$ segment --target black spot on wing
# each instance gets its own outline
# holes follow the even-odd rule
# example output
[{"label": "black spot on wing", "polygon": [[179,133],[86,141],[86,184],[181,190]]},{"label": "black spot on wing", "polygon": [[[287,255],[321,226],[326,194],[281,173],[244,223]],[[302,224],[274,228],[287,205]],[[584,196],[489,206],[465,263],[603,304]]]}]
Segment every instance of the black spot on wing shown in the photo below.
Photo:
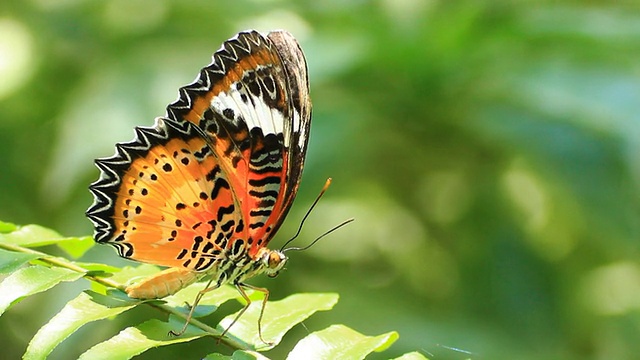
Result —
[{"label": "black spot on wing", "polygon": [[221,190],[224,189],[230,190],[230,186],[228,182],[224,179],[223,178],[219,178],[215,181],[214,185],[213,189],[212,189],[210,198],[215,200],[218,196]]},{"label": "black spot on wing", "polygon": [[218,209],[217,214],[217,221],[221,221],[225,215],[227,215],[231,214],[235,211],[235,207],[234,204],[232,204],[226,207],[223,206]]}]

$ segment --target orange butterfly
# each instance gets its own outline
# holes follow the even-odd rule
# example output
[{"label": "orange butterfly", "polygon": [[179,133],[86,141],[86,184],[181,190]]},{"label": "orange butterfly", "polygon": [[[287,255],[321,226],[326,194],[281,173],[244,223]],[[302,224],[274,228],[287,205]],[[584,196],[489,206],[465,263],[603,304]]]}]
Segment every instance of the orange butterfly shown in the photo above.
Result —
[{"label": "orange butterfly", "polygon": [[[170,267],[126,289],[129,297],[141,299],[163,298],[205,277],[211,277],[209,284],[196,297],[186,324],[175,336],[184,332],[196,306],[204,294],[226,283],[232,283],[248,303],[222,335],[226,333],[248,307],[250,301],[244,289],[249,288],[265,293],[260,319],[268,297],[268,290],[247,285],[245,280],[262,273],[275,277],[288,260],[283,252],[266,248],[282,223],[296,195],[303,168],[311,121],[311,109],[306,60],[298,43],[289,32],[275,31],[264,36],[255,31],[241,32],[226,42],[213,56],[213,62],[201,70],[195,82],[180,89],[178,100],[168,106],[166,117],[156,119],[154,127],[136,127],[134,141],[116,144],[116,154],[108,158],[96,159],[96,165],[101,170],[100,178],[89,187],[95,199],[86,214],[95,226],[95,241],[113,245],[123,258]],[[259,319],[259,334],[262,339]]]}]

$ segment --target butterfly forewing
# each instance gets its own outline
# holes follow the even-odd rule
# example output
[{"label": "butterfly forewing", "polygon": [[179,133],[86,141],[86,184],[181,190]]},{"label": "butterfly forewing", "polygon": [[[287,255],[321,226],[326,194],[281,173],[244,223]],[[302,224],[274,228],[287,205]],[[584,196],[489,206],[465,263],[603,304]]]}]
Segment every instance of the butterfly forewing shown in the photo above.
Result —
[{"label": "butterfly forewing", "polygon": [[306,60],[298,42],[289,33],[282,31],[269,33],[268,37],[277,49],[286,74],[289,103],[289,110],[291,121],[284,121],[284,129],[285,139],[288,139],[284,161],[286,165],[286,179],[282,193],[283,201],[282,207],[283,211],[275,213],[277,218],[273,220],[275,226],[271,234],[275,234],[285,217],[292,204],[298,189],[303,169],[311,122],[311,105],[309,93],[308,77]]}]

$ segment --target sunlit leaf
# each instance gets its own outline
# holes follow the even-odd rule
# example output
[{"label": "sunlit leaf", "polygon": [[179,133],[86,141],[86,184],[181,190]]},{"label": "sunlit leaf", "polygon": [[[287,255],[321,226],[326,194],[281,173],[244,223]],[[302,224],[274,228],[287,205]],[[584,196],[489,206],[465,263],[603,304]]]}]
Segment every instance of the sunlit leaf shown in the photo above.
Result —
[{"label": "sunlit leaf", "polygon": [[4,242],[22,246],[33,247],[48,245],[56,243],[62,240],[63,236],[53,230],[37,225],[27,225],[16,228],[18,229],[8,234],[3,234],[0,239]]},{"label": "sunlit leaf", "polygon": [[84,274],[73,271],[63,268],[50,268],[37,265],[19,269],[7,277],[0,285],[0,315],[11,305],[26,296],[45,291],[63,281],[73,281],[81,278]]},{"label": "sunlit leaf", "polygon": [[412,352],[401,355],[400,357],[399,357],[392,359],[395,360],[428,360],[430,359],[426,357],[418,352]]},{"label": "sunlit leaf", "polygon": [[175,322],[163,322],[156,319],[152,319],[134,327],[129,327],[107,341],[98,344],[91,348],[80,356],[80,359],[100,360],[98,359],[112,360],[129,359],[151,348],[190,341],[200,338],[207,335],[207,333],[193,326],[189,326],[184,334],[180,336],[173,336],[168,333],[182,325]]},{"label": "sunlit leaf", "polygon": [[0,249],[0,274],[5,274],[10,273],[31,260],[39,258],[39,255],[33,254],[21,253],[12,251],[8,251]]},{"label": "sunlit leaf", "polygon": [[203,360],[269,360],[269,358],[257,352],[253,351],[238,350],[233,353],[232,356],[229,356],[216,353],[208,355]]},{"label": "sunlit leaf", "polygon": [[212,354],[210,354],[203,358],[203,360],[229,360],[233,359],[232,356],[224,355],[216,353]]},{"label": "sunlit leaf", "polygon": [[120,272],[121,269],[117,267],[105,264],[98,263],[80,262],[73,262],[79,266],[92,272],[99,272],[105,274],[114,274]]},{"label": "sunlit leaf", "polygon": [[[252,302],[250,307],[228,331],[228,335],[251,345],[260,350],[266,350],[272,348],[279,343],[286,332],[316,312],[329,310],[338,302],[338,294],[296,294],[279,301],[273,301],[268,303],[264,311],[264,316],[261,323],[264,340],[273,344],[266,344],[260,339],[258,331],[258,320],[263,301],[257,300]],[[223,331],[228,328],[239,313],[235,313],[226,317],[220,322],[218,329]]]},{"label": "sunlit leaf", "polygon": [[95,242],[90,235],[82,238],[67,238],[63,241],[57,242],[57,245],[65,251],[74,258],[79,258],[87,251],[95,245]]},{"label": "sunlit leaf", "polygon": [[12,223],[0,221],[0,234],[9,233],[16,230],[18,226]]},{"label": "sunlit leaf", "polygon": [[83,292],[77,297],[66,304],[65,307],[37,332],[30,342],[23,359],[41,359],[46,358],[51,351],[60,343],[83,325],[90,322],[107,318],[121,313],[137,305],[139,301],[128,301],[106,296],[93,292]]},{"label": "sunlit leaf", "polygon": [[397,332],[391,332],[377,336],[367,336],[359,333],[343,325],[333,325],[326,329],[310,334],[299,342],[289,354],[287,359],[292,360],[305,359],[303,360],[322,359],[363,359],[369,354],[375,351],[378,352],[386,349],[399,338]]},{"label": "sunlit leaf", "polygon": [[[226,285],[208,292],[203,296],[194,312],[194,317],[200,317],[208,315],[214,312],[219,306],[228,301],[236,298],[240,296],[238,292],[233,286]],[[193,305],[193,303],[199,291],[204,290],[207,284],[206,282],[199,282],[188,287],[171,296],[164,298],[168,305],[174,307],[183,308],[185,313],[189,312],[189,306]]]},{"label": "sunlit leaf", "polygon": [[160,271],[160,268],[154,265],[146,264],[142,264],[135,267],[130,266],[126,266],[122,268],[119,272],[113,274],[112,279],[117,282],[129,285],[141,280],[147,277],[155,274]]},{"label": "sunlit leaf", "polygon": [[[119,272],[120,268],[115,267],[103,264],[77,262],[76,264],[89,271],[88,272],[87,275],[97,276],[104,278],[108,278],[117,282],[119,281],[114,279]],[[90,285],[91,290],[104,295],[108,292],[109,288],[106,286],[100,283],[92,281]]]}]

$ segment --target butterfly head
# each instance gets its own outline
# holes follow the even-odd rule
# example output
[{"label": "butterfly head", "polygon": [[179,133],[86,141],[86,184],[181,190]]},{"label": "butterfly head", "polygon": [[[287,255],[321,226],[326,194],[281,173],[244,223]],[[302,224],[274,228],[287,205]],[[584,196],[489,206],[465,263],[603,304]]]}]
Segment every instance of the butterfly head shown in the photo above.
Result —
[{"label": "butterfly head", "polygon": [[284,267],[288,259],[284,253],[278,250],[269,250],[264,253],[261,259],[264,268],[267,276],[272,277],[276,277],[279,273]]}]

